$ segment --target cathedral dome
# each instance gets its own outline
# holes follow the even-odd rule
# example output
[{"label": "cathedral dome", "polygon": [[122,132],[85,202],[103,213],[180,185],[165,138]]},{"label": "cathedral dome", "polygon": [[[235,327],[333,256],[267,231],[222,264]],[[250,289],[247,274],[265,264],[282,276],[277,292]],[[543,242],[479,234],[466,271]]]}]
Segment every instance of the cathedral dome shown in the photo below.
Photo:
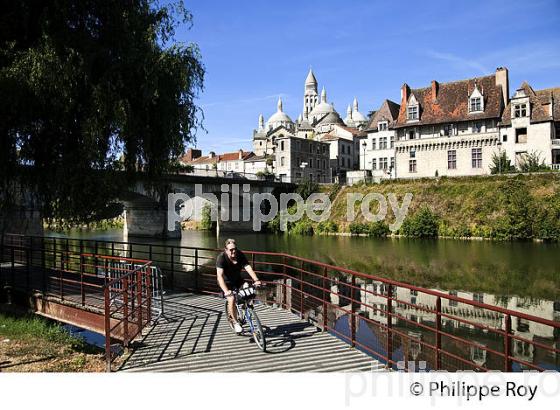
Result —
[{"label": "cathedral dome", "polygon": [[285,113],[283,111],[281,98],[279,98],[278,103],[278,108],[277,112],[270,117],[267,122],[267,129],[273,129],[277,127],[282,125],[288,128],[292,128],[294,124],[290,117]]},{"label": "cathedral dome", "polygon": [[326,95],[326,91],[323,87],[321,94],[321,102],[312,109],[308,116],[312,122],[318,121],[327,114],[332,113],[337,113],[332,105],[332,104],[327,103]]}]

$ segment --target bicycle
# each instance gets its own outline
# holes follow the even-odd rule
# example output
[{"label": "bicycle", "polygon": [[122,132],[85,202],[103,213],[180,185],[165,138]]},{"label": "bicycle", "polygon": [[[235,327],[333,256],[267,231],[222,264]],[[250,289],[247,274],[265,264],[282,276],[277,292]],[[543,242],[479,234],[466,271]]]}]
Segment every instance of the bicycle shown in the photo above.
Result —
[{"label": "bicycle", "polygon": [[[235,298],[234,301],[237,311],[239,324],[243,327],[243,325],[248,324],[251,333],[256,344],[262,352],[266,351],[266,338],[259,318],[254,309],[253,301],[256,296],[256,287],[246,284],[240,289],[236,289],[232,290]],[[226,299],[225,304],[225,311],[228,322],[232,330],[234,330],[233,324],[231,320],[229,320],[228,303]]]}]

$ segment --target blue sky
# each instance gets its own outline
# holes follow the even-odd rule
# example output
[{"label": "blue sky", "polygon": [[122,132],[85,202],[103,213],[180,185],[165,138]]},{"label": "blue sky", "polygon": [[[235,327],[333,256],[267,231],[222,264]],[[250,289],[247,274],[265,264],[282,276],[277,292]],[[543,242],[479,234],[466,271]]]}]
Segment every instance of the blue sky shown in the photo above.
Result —
[{"label": "blue sky", "polygon": [[433,79],[444,82],[491,74],[501,65],[509,69],[511,94],[525,79],[536,89],[560,86],[560,0],[455,2],[445,1],[421,1],[409,2],[352,0],[260,1],[238,1],[186,0],[186,6],[193,14],[193,27],[189,30],[183,27],[177,30],[176,41],[194,42],[199,45],[206,70],[205,87],[197,102],[204,112],[204,131],[198,131],[196,146],[204,151],[224,152],[251,148],[252,131],[257,125],[259,113],[266,119],[275,112],[278,95],[283,97],[284,110],[294,121],[301,111],[304,81],[310,66],[314,70],[320,89],[325,85],[328,99],[344,119],[347,105],[357,96],[362,114],[375,109],[387,98],[400,103],[400,86],[405,82],[413,88],[427,87]]}]

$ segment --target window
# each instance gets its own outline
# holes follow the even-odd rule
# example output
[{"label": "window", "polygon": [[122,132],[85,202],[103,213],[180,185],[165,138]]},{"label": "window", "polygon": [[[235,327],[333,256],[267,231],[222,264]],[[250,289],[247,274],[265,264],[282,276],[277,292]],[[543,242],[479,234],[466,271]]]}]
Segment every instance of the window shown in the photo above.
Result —
[{"label": "window", "polygon": [[413,149],[411,150],[410,151],[410,158],[416,158],[415,155],[415,150]]},{"label": "window", "polygon": [[371,143],[371,149],[374,150],[376,149],[376,139],[374,138],[372,138]]},{"label": "window", "polygon": [[309,158],[309,167],[312,168],[313,168],[313,158]]},{"label": "window", "polygon": [[527,141],[527,128],[517,128],[516,131],[516,143],[526,143]]},{"label": "window", "polygon": [[506,134],[502,136],[502,142],[507,142],[507,134]]},{"label": "window", "polygon": [[472,132],[475,133],[480,133],[482,130],[482,123],[480,122],[475,122],[473,123]]},{"label": "window", "polygon": [[408,139],[411,140],[415,139],[415,131],[408,131]]},{"label": "window", "polygon": [[470,103],[469,110],[471,112],[482,111],[482,104],[481,97],[474,97],[470,99]]},{"label": "window", "polygon": [[417,171],[417,166],[416,161],[414,158],[413,160],[409,160],[409,172],[412,173],[416,173]]},{"label": "window", "polygon": [[388,166],[388,158],[380,158],[380,169],[385,170],[387,170]]},{"label": "window", "polygon": [[351,167],[350,160],[351,159],[347,158],[347,168],[350,168]]},{"label": "window", "polygon": [[523,104],[515,104],[514,107],[514,118],[519,118],[528,116],[527,115],[527,106],[524,102]]},{"label": "window", "polygon": [[283,151],[284,151],[284,141],[281,141],[280,146],[280,150]]},{"label": "window", "polygon": [[394,169],[395,165],[395,158],[393,157],[391,157],[390,168],[393,169]]},{"label": "window", "polygon": [[484,298],[482,293],[474,293],[473,296],[473,301],[479,302],[480,303],[484,303]]},{"label": "window", "polygon": [[372,170],[376,170],[377,168],[377,162],[375,158],[374,157],[371,161],[372,166],[371,168]]},{"label": "window", "polygon": [[482,168],[482,149],[480,148],[473,148],[472,151],[472,168]]},{"label": "window", "polygon": [[309,153],[313,153],[313,147],[311,143],[309,145]]},{"label": "window", "polygon": [[284,166],[285,164],[285,158],[283,157],[281,157],[281,162],[280,160],[281,164],[279,165]]},{"label": "window", "polygon": [[407,107],[407,119],[410,120],[417,120],[418,118],[418,106],[416,105],[411,106]]},{"label": "window", "polygon": [[[449,299],[449,306],[452,307],[456,307],[458,304],[459,303],[455,300],[453,300]],[[449,295],[457,297],[457,291],[449,291]]]},{"label": "window", "polygon": [[379,149],[387,149],[387,137],[381,137],[379,143]]},{"label": "window", "polygon": [[394,147],[395,137],[393,134],[390,138],[390,148],[393,149]]},{"label": "window", "polygon": [[378,125],[378,131],[386,131],[388,127],[388,123],[386,122],[379,122]]},{"label": "window", "polygon": [[448,169],[456,169],[457,163],[456,150],[449,150],[448,153]]}]

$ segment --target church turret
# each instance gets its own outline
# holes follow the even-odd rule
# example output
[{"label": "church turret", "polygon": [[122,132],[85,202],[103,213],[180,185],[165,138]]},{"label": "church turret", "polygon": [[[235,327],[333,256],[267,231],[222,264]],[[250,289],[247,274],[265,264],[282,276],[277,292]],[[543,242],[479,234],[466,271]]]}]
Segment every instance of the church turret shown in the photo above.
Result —
[{"label": "church turret", "polygon": [[306,117],[306,110],[308,114],[314,107],[318,104],[317,81],[311,69],[310,69],[305,82],[304,90],[303,111],[304,117]]},{"label": "church turret", "polygon": [[260,131],[264,130],[264,118],[262,112],[259,116],[259,125],[258,130]]}]

